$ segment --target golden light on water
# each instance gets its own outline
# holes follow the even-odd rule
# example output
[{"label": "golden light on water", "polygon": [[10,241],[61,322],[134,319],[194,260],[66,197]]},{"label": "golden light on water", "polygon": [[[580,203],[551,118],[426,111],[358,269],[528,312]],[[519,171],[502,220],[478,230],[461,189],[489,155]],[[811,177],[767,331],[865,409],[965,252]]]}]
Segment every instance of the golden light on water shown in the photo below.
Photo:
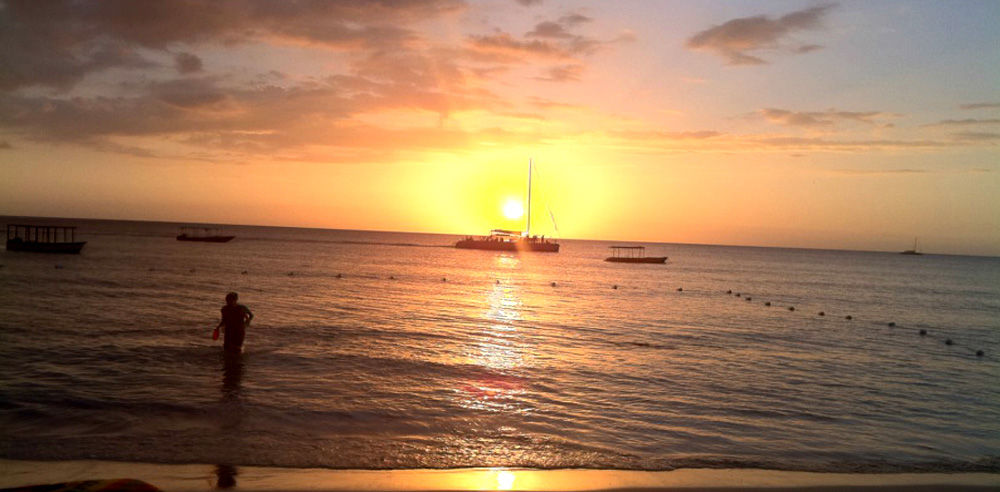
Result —
[{"label": "golden light on water", "polygon": [[514,473],[506,470],[497,472],[497,490],[512,490],[513,488],[516,477]]}]

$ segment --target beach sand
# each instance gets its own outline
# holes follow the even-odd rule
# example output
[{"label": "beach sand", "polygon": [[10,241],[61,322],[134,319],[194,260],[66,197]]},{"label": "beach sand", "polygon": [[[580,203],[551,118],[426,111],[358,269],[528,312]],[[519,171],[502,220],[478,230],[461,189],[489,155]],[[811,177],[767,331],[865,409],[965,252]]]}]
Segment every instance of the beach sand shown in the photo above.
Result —
[{"label": "beach sand", "polygon": [[973,473],[951,474],[852,474],[795,472],[745,469],[729,470],[687,469],[657,472],[602,470],[463,469],[453,470],[402,470],[382,471],[236,467],[220,465],[181,465],[96,461],[56,461],[52,462],[0,460],[0,488],[93,479],[130,478],[146,481],[166,491],[205,491],[223,488],[253,491],[465,491],[476,490],[573,491],[671,490],[692,492],[755,491],[767,490],[833,492],[887,491],[902,492],[952,491],[963,492],[1000,490],[1000,474]]}]

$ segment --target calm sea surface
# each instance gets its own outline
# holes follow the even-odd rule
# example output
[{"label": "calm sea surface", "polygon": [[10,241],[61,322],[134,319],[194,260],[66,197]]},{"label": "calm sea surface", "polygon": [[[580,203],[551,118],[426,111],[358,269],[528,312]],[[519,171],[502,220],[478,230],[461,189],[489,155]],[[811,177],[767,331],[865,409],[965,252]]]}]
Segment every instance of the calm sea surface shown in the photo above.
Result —
[{"label": "calm sea surface", "polygon": [[[1000,258],[649,244],[647,253],[671,257],[666,265],[625,265],[602,262],[611,243],[564,240],[562,253],[517,255],[452,249],[450,236],[255,227],[227,227],[238,238],[227,245],[176,242],[177,224],[66,220],[89,242],[78,257],[0,251],[0,459],[81,459],[345,468],[544,467],[667,469],[682,467],[745,467],[824,471],[1000,471]],[[241,359],[226,360],[210,335],[230,289],[256,314]]]}]

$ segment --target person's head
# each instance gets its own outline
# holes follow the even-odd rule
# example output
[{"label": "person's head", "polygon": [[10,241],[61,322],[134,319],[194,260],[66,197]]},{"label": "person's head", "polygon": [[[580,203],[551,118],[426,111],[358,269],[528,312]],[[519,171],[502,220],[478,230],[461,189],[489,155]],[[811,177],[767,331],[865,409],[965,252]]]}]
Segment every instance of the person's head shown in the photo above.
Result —
[{"label": "person's head", "polygon": [[238,293],[234,292],[231,292],[226,295],[225,299],[227,304],[230,305],[236,304],[238,300]]}]

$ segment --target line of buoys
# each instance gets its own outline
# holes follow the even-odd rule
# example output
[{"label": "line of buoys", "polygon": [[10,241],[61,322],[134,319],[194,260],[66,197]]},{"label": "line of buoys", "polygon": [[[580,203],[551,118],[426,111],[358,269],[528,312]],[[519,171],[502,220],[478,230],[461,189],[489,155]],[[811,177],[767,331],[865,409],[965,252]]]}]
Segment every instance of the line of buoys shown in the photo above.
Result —
[{"label": "line of buoys", "polygon": [[[951,338],[945,339],[943,343],[948,346],[953,346],[955,343]],[[985,353],[984,349],[979,349],[974,353],[978,357],[983,357]],[[918,333],[921,337],[928,335],[928,330],[924,329],[920,329]],[[897,326],[897,322],[891,321],[886,323],[886,326],[892,328]],[[825,311],[819,311],[817,316],[825,317],[826,315]],[[847,315],[843,318],[846,320],[852,320],[855,318],[851,315]],[[795,312],[795,307],[793,306],[787,307],[788,311]],[[771,302],[766,300],[763,304],[766,306],[771,306]],[[726,294],[733,294],[733,290],[727,290]],[[735,293],[735,297],[742,297],[741,293]],[[746,296],[745,300],[749,301],[753,298]],[[678,291],[683,290],[679,288]]]}]

